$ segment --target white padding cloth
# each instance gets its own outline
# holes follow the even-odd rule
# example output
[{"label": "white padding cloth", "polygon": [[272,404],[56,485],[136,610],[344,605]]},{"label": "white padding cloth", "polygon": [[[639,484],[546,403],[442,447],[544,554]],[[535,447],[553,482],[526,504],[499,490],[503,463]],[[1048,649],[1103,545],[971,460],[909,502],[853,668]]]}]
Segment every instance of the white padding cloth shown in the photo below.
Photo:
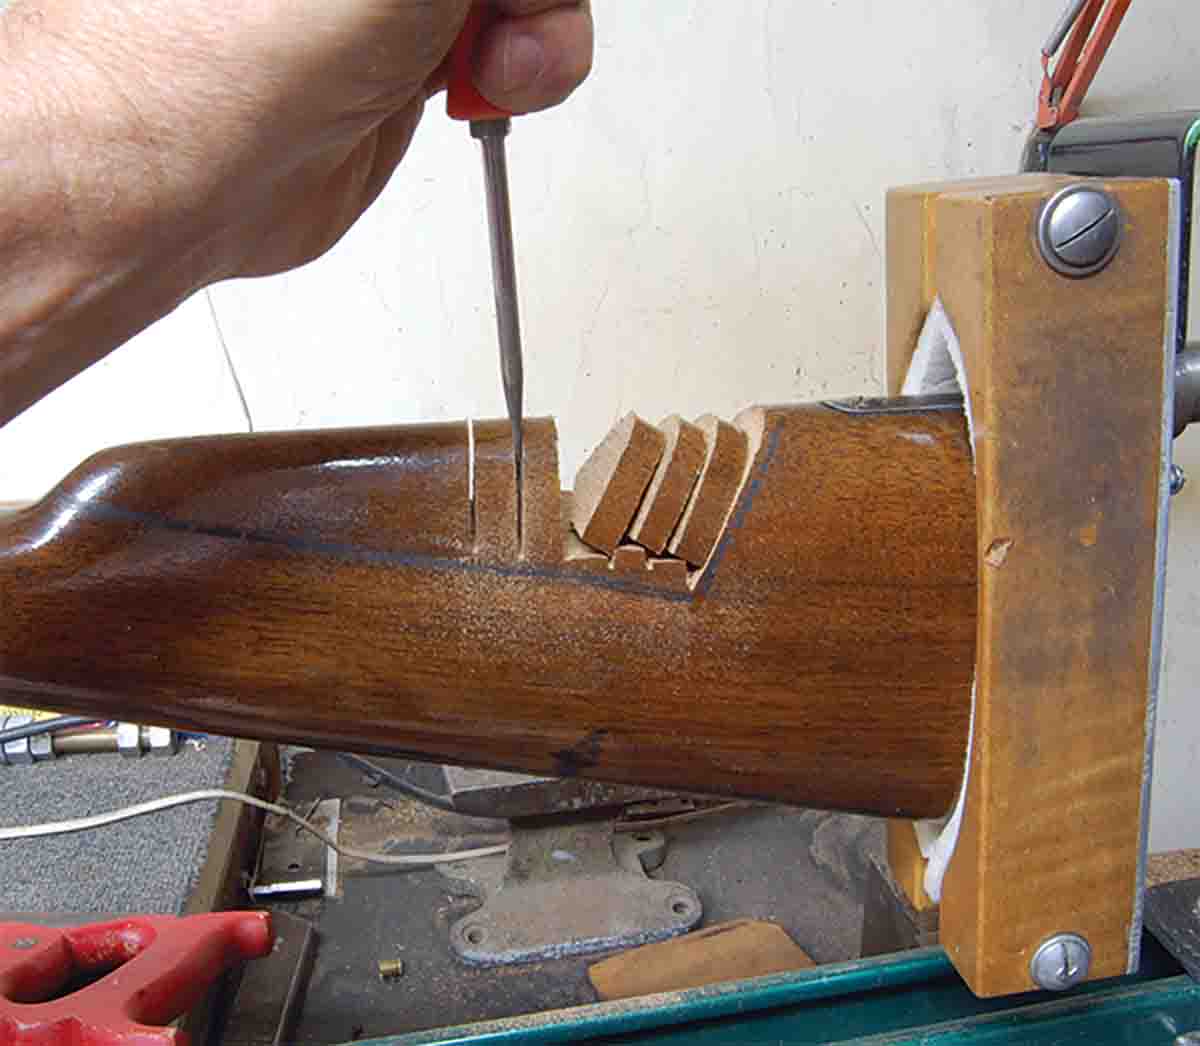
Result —
[{"label": "white padding cloth", "polygon": [[[920,335],[917,347],[902,389],[902,395],[962,393],[973,461],[975,454],[975,428],[968,385],[959,341],[939,298],[934,302]],[[973,684],[966,762],[961,788],[955,806],[948,816],[939,820],[917,822],[915,826],[919,847],[927,862],[924,883],[925,891],[934,902],[940,902],[944,877],[958,841],[966,798],[975,715],[975,689]]]}]

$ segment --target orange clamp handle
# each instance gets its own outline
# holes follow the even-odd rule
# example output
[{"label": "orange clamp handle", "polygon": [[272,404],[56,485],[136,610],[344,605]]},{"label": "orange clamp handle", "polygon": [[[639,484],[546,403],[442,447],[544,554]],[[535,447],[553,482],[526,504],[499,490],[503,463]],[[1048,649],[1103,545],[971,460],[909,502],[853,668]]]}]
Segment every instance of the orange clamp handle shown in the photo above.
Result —
[{"label": "orange clamp handle", "polygon": [[506,118],[511,114],[494,106],[484,98],[476,88],[473,79],[475,60],[480,39],[486,31],[500,19],[500,12],[489,3],[478,3],[473,5],[447,59],[447,114],[455,120],[489,120]]}]

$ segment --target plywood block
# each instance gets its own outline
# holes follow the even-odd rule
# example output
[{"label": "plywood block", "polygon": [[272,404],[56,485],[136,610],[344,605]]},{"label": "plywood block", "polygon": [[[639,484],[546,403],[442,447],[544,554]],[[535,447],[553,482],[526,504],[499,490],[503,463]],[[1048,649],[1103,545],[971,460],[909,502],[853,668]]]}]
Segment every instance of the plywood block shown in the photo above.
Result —
[{"label": "plywood block", "polygon": [[655,553],[662,553],[680,520],[705,461],[707,445],[705,435],[698,427],[687,422],[677,415],[671,415],[658,425],[667,439],[664,452],[629,531],[630,538]]},{"label": "plywood block", "polygon": [[706,439],[706,456],[702,471],[668,547],[670,553],[695,566],[702,565],[708,558],[720,537],[744,478],[750,443],[744,431],[712,415],[705,415],[696,422]]},{"label": "plywood block", "polygon": [[[1011,184],[1011,176],[995,178],[936,182],[890,189],[887,196],[886,237],[887,305],[886,378],[888,395],[899,395],[921,330],[936,295],[934,249],[937,199],[945,194],[965,190],[981,191],[993,187],[1003,189]],[[1025,175],[1029,186],[1049,188],[1071,181],[1055,175]]]},{"label": "plywood block", "polygon": [[927,863],[921,853],[916,836],[914,822],[905,820],[891,819],[887,821],[887,855],[890,874],[897,887],[902,891],[916,912],[933,911],[937,906],[924,889],[924,879]]},{"label": "plywood block", "polygon": [[1109,268],[1085,280],[1058,277],[1041,259],[1030,231],[1055,183],[1014,177],[1009,184],[945,194],[935,200],[935,286],[961,341],[975,417],[980,570],[975,724],[962,832],[945,881],[941,907],[941,942],[974,992],[987,997],[1031,989],[1030,960],[1041,943],[1060,931],[1082,934],[1092,946],[1091,979],[1124,975],[1136,959],[1140,937],[1139,887],[1156,585],[1156,538],[1162,521],[1163,393],[1172,334],[1167,317],[1171,271],[1165,241],[1174,217],[1166,181],[1113,180],[1102,184],[1119,199],[1125,218],[1122,246]]},{"label": "plywood block", "polygon": [[586,545],[612,554],[624,537],[658,465],[666,444],[665,434],[630,412],[609,434],[582,465],[577,475],[572,512],[572,524]]},{"label": "plywood block", "polygon": [[518,543],[516,482],[511,425],[507,420],[474,421],[474,553],[481,558],[504,562],[525,559],[532,563],[558,563],[563,555],[556,429],[552,419],[526,419],[523,428],[524,471],[523,545]]},{"label": "plywood block", "polygon": [[600,998],[605,1001],[638,997],[662,992],[679,991],[715,984],[810,968],[814,962],[791,938],[783,928],[773,923],[743,919],[711,926],[675,939],[643,946],[604,960],[589,968],[588,975]]}]

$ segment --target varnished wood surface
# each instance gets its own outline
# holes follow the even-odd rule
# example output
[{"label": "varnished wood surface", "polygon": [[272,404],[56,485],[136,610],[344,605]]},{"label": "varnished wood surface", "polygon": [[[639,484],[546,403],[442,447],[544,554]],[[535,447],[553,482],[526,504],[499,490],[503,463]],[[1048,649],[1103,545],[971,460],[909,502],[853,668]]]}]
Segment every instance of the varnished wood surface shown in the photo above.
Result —
[{"label": "varnished wood surface", "polygon": [[963,346],[977,435],[980,583],[977,698],[970,781],[961,836],[948,872],[941,904],[941,942],[977,995],[999,995],[1031,989],[1030,961],[1039,944],[1060,931],[1082,934],[1092,947],[1091,979],[1124,974],[1141,943],[1137,911],[1149,694],[1153,665],[1151,644],[1162,467],[1164,362],[1169,346],[1167,323],[1169,188],[1166,182],[1121,180],[1105,183],[1121,203],[1126,221],[1121,249],[1109,268],[1086,280],[1068,280],[1045,266],[1029,232],[1054,183],[1016,177],[936,199],[936,287]]},{"label": "varnished wood surface", "polygon": [[500,477],[513,474],[501,426],[476,426],[475,505],[469,502],[468,435],[461,425],[211,438],[149,444],[105,452],[82,466],[45,500],[0,522],[0,694],[67,710],[368,752],[406,753],[448,761],[914,817],[945,813],[961,780],[974,658],[976,587],[974,489],[963,418],[957,413],[854,418],[814,405],[749,411],[739,423],[762,436],[727,530],[705,569],[684,583],[682,566],[564,560],[554,425],[531,422],[526,433],[526,558],[517,558],[503,534],[514,516]]}]

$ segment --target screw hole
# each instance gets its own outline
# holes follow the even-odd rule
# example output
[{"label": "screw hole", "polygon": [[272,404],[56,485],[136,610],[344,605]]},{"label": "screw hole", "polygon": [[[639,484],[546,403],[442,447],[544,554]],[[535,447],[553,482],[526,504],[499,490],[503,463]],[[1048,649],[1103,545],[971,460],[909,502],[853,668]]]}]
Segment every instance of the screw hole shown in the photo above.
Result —
[{"label": "screw hole", "polygon": [[652,836],[643,833],[634,835],[633,839],[637,842],[642,843],[648,843],[652,841]]},{"label": "screw hole", "polygon": [[295,861],[291,861],[287,866],[288,870],[294,872],[299,871],[301,867],[300,863]]},{"label": "screw hole", "polygon": [[478,945],[482,943],[485,935],[483,929],[477,926],[470,926],[464,932],[464,937],[471,945]]},{"label": "screw hole", "polygon": [[676,899],[671,904],[671,909],[674,914],[681,916],[688,914],[691,908],[690,904],[686,901],[681,899]]}]

